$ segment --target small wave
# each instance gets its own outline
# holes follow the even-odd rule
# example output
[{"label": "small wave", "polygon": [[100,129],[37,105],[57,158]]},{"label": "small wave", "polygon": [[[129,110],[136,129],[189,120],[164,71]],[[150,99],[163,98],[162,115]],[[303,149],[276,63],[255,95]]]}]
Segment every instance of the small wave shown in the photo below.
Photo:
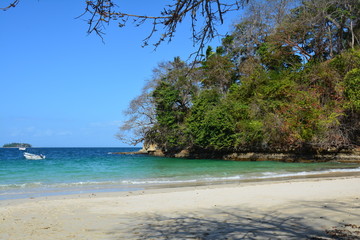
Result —
[{"label": "small wave", "polygon": [[360,168],[350,168],[348,169],[333,169],[314,171],[308,171],[310,172],[304,171],[300,172],[288,173],[283,173],[265,172],[264,171],[263,176],[259,176],[258,178],[270,178],[287,177],[306,176],[319,175],[323,174],[336,173],[351,173],[360,172]]},{"label": "small wave", "polygon": [[185,183],[193,183],[199,181],[195,179],[190,179],[192,180],[127,180],[121,181],[121,183],[126,184],[139,184],[139,185],[143,184],[147,185],[148,184],[175,184],[180,183],[178,184]]},{"label": "small wave", "polygon": [[96,181],[79,181],[81,182],[64,183],[60,183],[54,184],[54,186],[61,187],[81,186],[85,186],[102,185],[117,184],[120,182],[112,181],[104,181],[100,182]]},{"label": "small wave", "polygon": [[122,181],[122,183],[127,184],[178,184],[185,183],[208,182],[230,181],[243,180],[269,179],[273,178],[292,177],[309,176],[318,175],[332,173],[343,173],[360,172],[360,168],[353,168],[349,169],[333,169],[317,171],[310,171],[296,172],[290,173],[266,172],[250,174],[237,175],[233,176],[223,177],[201,177],[196,179],[184,180],[147,180],[141,181],[137,180],[133,181],[132,180]]},{"label": "small wave", "polygon": [[31,183],[12,184],[1,184],[0,186],[0,190],[15,189],[33,188],[35,188],[43,186],[44,185],[40,182],[33,182]]},{"label": "small wave", "polygon": [[259,173],[245,174],[221,177],[219,176],[200,176],[192,178],[190,176],[186,179],[165,178],[159,179],[154,178],[152,179],[124,179],[104,181],[84,181],[74,182],[52,183],[34,182],[30,183],[0,184],[0,191],[26,191],[26,189],[34,189],[44,190],[55,189],[88,188],[95,188],[120,187],[125,186],[148,185],[162,185],[179,184],[194,183],[228,181],[266,179],[288,177],[294,177],[309,176],[333,173],[353,173],[360,172],[360,168],[349,168],[347,169],[334,169],[314,171],[290,172],[281,173],[277,172],[263,172]]},{"label": "small wave", "polygon": [[23,189],[32,189],[39,188],[43,189],[54,188],[69,188],[74,187],[89,186],[104,185],[119,184],[119,182],[111,181],[97,182],[93,181],[90,181],[86,182],[81,182],[61,183],[52,183],[46,184],[39,182],[28,183],[16,184],[4,184],[0,185],[0,190],[9,190],[14,189],[12,190]]}]

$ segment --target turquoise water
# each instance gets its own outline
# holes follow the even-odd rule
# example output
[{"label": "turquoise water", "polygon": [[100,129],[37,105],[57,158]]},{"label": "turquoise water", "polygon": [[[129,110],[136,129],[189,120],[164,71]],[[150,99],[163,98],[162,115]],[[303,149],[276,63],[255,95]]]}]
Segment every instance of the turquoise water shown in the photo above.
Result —
[{"label": "turquoise water", "polygon": [[215,160],[206,160],[178,159],[154,157],[145,155],[124,155],[110,154],[114,152],[120,152],[137,151],[137,148],[27,148],[27,152],[46,155],[46,160],[26,160],[23,156],[23,152],[15,148],[11,149],[0,148],[0,199],[6,199],[43,196],[58,194],[89,193],[107,191],[124,191],[137,190],[152,186],[159,186],[191,183],[195,184],[212,183],[253,179],[282,177],[303,176],[322,173],[339,172],[360,172],[360,164],[322,163],[293,163],[271,162],[242,162]]}]

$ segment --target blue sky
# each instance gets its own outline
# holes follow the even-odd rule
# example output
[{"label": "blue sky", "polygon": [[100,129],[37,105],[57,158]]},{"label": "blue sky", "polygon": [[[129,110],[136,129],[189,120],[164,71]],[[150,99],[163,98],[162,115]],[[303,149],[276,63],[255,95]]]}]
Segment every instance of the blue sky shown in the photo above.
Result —
[{"label": "blue sky", "polygon": [[[150,27],[134,27],[118,28],[115,22],[106,28],[105,43],[95,34],[88,35],[85,19],[74,19],[84,11],[85,3],[81,0],[44,1],[22,0],[16,8],[0,13],[0,43],[1,47],[0,64],[1,93],[0,98],[0,145],[13,142],[25,142],[37,147],[123,147],[127,145],[114,138],[119,126],[124,119],[123,112],[133,98],[139,95],[146,80],[151,78],[153,69],[159,62],[171,60],[176,56],[186,59],[195,49],[190,38],[191,31],[189,24],[182,24],[178,30],[174,39],[170,44],[163,43],[156,51],[151,47],[141,48],[142,42],[149,32]],[[134,0],[136,1],[126,1],[122,8],[132,13],[141,14],[156,14],[162,7],[163,1]],[[221,33],[229,32],[231,23],[236,19],[233,15],[225,19],[225,24],[221,28]]]}]

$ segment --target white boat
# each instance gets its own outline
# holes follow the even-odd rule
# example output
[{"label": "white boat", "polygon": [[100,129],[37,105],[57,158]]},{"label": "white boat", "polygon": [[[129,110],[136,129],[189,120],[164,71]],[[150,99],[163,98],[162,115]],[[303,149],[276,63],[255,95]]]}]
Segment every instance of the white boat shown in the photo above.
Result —
[{"label": "white boat", "polygon": [[47,158],[45,156],[41,154],[39,155],[25,152],[24,155],[25,158],[29,160],[39,160]]},{"label": "white boat", "polygon": [[25,151],[26,149],[26,147],[19,147],[19,150]]}]

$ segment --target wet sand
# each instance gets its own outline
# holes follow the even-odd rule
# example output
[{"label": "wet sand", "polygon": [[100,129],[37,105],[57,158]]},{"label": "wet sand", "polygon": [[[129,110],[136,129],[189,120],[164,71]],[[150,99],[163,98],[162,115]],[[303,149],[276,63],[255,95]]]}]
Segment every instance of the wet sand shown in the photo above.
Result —
[{"label": "wet sand", "polygon": [[257,182],[206,186],[154,189],[132,192],[120,192],[79,195],[69,195],[26,199],[6,200],[0,201],[0,239],[85,239],[273,239],[331,239],[336,235],[346,235],[353,239],[360,238],[360,181],[360,176],[333,177]]}]

